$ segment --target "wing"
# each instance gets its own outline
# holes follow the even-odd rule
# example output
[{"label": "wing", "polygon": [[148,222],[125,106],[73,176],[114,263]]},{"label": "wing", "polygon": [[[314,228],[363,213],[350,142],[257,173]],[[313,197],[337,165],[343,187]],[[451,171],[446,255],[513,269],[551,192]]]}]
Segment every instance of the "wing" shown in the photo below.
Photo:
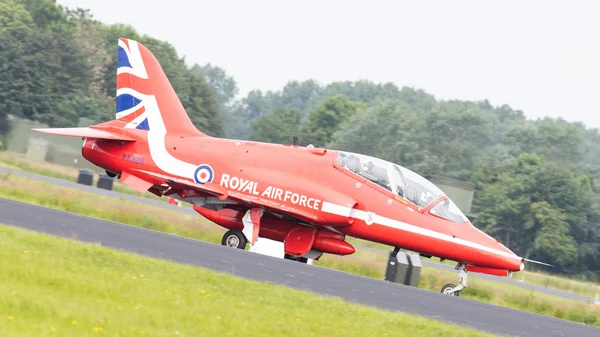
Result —
[{"label": "wing", "polygon": [[[293,207],[289,207],[276,201],[258,196],[250,196],[233,191],[228,191],[216,184],[212,183],[199,184],[185,180],[171,177],[157,173],[143,170],[135,170],[141,173],[148,175],[165,182],[173,192],[189,190],[218,197],[221,200],[228,199],[240,204],[246,204],[250,207],[255,206],[260,206],[279,213],[294,217],[302,221],[318,225],[326,223],[320,216],[305,210]],[[165,191],[165,194],[170,193]]]}]

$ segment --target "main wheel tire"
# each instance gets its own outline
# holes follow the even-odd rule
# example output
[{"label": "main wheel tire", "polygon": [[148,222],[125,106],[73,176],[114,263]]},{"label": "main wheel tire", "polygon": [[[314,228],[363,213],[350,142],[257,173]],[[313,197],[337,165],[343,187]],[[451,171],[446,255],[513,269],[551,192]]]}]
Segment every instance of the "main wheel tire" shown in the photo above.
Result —
[{"label": "main wheel tire", "polygon": [[284,254],[284,259],[295,261],[302,263],[308,263],[308,258],[304,257],[295,257],[289,254]]},{"label": "main wheel tire", "polygon": [[295,261],[306,264],[308,263],[308,258],[304,257],[299,257],[295,259]]},{"label": "main wheel tire", "polygon": [[454,296],[458,297],[460,292],[461,291],[457,291],[453,293],[450,293],[450,291],[456,286],[452,284],[447,284],[442,287],[441,292],[443,294]]},{"label": "main wheel tire", "polygon": [[244,250],[247,244],[247,240],[241,231],[237,230],[228,230],[224,235],[222,239],[222,245],[228,247],[241,249]]}]

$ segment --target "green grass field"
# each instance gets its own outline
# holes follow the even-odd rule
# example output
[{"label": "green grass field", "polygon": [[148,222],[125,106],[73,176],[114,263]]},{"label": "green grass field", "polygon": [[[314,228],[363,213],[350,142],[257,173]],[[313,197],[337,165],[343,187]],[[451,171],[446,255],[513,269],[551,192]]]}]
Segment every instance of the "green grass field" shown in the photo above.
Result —
[{"label": "green grass field", "polygon": [[[39,182],[5,174],[0,176],[0,196],[113,221],[216,243],[220,242],[224,229],[203,218],[118,199],[105,197],[90,193]],[[600,306],[560,298],[530,291],[516,287],[478,279],[473,273],[469,278],[470,286],[461,293],[462,297],[547,315],[600,326]],[[365,250],[358,250],[355,254],[348,256],[325,255],[315,264],[378,279],[383,278],[387,258],[384,253]],[[451,272],[426,268],[421,270],[420,288],[437,291],[446,283],[455,281],[457,275]]]},{"label": "green grass field", "polygon": [[394,313],[349,303],[336,298],[324,297],[275,285],[250,281],[196,267],[186,266],[116,251],[101,247],[0,225],[0,239],[3,248],[0,252],[0,265],[3,271],[0,275],[0,330],[3,336],[161,336],[393,336],[490,336],[480,332],[403,313]]}]

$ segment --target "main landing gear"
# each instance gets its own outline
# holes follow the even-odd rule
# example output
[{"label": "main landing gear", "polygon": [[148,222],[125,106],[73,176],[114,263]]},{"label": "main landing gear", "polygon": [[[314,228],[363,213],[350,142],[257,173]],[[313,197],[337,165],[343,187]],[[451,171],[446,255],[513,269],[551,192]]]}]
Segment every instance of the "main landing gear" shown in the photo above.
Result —
[{"label": "main landing gear", "polygon": [[223,236],[221,244],[224,246],[241,249],[244,250],[247,244],[247,240],[246,238],[240,230],[229,230]]},{"label": "main landing gear", "polygon": [[452,284],[447,284],[441,289],[441,293],[453,296],[459,296],[461,290],[467,287],[468,283],[467,282],[467,274],[466,265],[462,263],[458,263],[455,269],[459,270],[459,278],[458,285],[456,286]]},{"label": "main landing gear", "polygon": [[[221,243],[224,246],[241,249],[245,249],[246,245],[247,245],[248,241],[242,231],[238,230],[229,230],[223,235]],[[295,261],[302,263],[308,263],[308,258],[304,257],[296,257],[289,254],[285,254],[284,259]]]},{"label": "main landing gear", "polygon": [[256,242],[260,229],[260,220],[263,214],[264,210],[259,208],[252,208],[247,210],[242,219],[243,229],[241,230],[233,229],[226,232],[223,237],[221,244],[225,246],[234,248],[245,249],[248,242],[253,246]]},{"label": "main landing gear", "polygon": [[302,263],[308,264],[308,258],[304,257],[296,257],[292,255],[288,254],[284,254],[284,259],[295,261]]}]

